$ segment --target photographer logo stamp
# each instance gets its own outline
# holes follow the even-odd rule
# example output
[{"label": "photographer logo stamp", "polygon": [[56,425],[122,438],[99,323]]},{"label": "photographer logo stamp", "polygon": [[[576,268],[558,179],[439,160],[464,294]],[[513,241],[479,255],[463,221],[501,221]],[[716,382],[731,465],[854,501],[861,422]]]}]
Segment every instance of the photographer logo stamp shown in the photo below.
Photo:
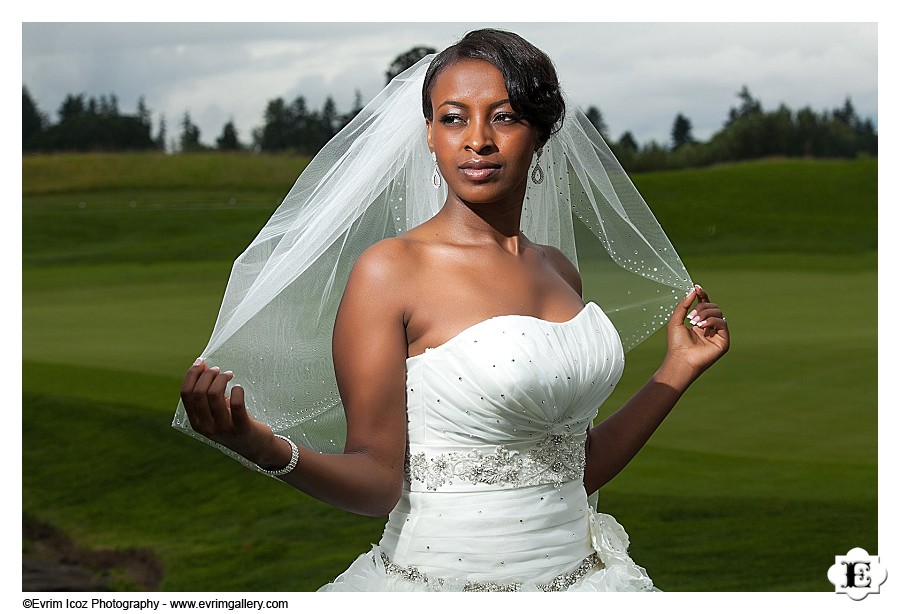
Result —
[{"label": "photographer logo stamp", "polygon": [[835,562],[829,569],[827,575],[830,582],[835,585],[835,593],[840,594],[846,594],[855,601],[860,601],[870,594],[880,592],[880,587],[885,581],[887,577],[887,571],[880,563],[880,557],[869,555],[867,551],[861,548],[853,548],[844,556],[835,556]]}]

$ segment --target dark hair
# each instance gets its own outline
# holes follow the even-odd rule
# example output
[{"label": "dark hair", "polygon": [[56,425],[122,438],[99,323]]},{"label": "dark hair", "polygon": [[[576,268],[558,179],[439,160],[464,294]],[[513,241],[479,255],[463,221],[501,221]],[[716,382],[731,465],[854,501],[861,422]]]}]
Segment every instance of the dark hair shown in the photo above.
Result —
[{"label": "dark hair", "polygon": [[445,68],[462,59],[477,59],[489,62],[502,73],[512,108],[536,128],[542,141],[546,141],[561,125],[565,112],[565,104],[554,65],[547,55],[517,34],[495,29],[483,29],[469,32],[457,43],[438,54],[431,63],[425,76],[422,95],[423,112],[428,121],[433,119],[431,95],[436,77]]}]

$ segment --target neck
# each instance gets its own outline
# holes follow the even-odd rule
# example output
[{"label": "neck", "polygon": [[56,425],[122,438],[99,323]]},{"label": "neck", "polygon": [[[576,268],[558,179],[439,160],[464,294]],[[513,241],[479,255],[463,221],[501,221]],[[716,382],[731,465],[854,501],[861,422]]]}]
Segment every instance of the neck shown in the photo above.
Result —
[{"label": "neck", "polygon": [[521,217],[526,186],[523,184],[521,190],[500,201],[488,203],[472,203],[463,200],[451,192],[438,215],[447,226],[448,232],[458,241],[475,243],[494,242],[515,254],[519,246]]}]

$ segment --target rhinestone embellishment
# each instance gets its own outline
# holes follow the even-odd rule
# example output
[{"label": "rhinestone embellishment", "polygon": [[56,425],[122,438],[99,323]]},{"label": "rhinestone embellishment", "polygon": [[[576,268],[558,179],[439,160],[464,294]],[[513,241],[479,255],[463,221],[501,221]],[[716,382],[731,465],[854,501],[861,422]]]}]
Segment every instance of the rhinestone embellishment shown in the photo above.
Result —
[{"label": "rhinestone embellishment", "polygon": [[[538,590],[545,592],[556,592],[565,591],[587,575],[595,567],[604,567],[597,553],[593,553],[581,561],[577,568],[570,572],[556,576],[550,582],[536,584]],[[403,567],[393,562],[385,553],[381,552],[380,557],[388,574],[397,576],[411,582],[426,584],[432,584],[437,587],[443,587],[445,583],[443,578],[431,578],[425,573],[414,567]],[[522,583],[503,583],[474,581],[468,580],[461,589],[466,592],[516,592],[522,589]]]},{"label": "rhinestone embellishment", "polygon": [[446,484],[452,484],[454,479],[475,484],[526,486],[553,484],[558,490],[563,482],[582,478],[585,465],[584,433],[575,435],[567,434],[548,434],[527,450],[521,451],[510,450],[502,445],[496,446],[495,451],[489,454],[477,449],[467,453],[451,452],[429,458],[422,452],[407,456],[406,474],[410,482],[414,480],[425,484],[427,489],[434,491]]}]

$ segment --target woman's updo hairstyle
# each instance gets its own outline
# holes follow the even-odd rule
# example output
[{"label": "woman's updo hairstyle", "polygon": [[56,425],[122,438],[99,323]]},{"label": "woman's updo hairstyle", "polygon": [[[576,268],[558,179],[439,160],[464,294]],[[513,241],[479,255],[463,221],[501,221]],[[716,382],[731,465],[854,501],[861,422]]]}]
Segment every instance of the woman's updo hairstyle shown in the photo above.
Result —
[{"label": "woman's updo hairstyle", "polygon": [[445,68],[460,60],[475,59],[489,62],[502,73],[512,108],[537,129],[541,142],[545,142],[561,126],[565,111],[565,103],[561,93],[557,74],[554,65],[547,55],[517,34],[494,29],[483,29],[470,32],[457,43],[438,54],[429,66],[424,79],[422,97],[424,117],[430,121],[433,117],[431,94],[436,77]]}]

